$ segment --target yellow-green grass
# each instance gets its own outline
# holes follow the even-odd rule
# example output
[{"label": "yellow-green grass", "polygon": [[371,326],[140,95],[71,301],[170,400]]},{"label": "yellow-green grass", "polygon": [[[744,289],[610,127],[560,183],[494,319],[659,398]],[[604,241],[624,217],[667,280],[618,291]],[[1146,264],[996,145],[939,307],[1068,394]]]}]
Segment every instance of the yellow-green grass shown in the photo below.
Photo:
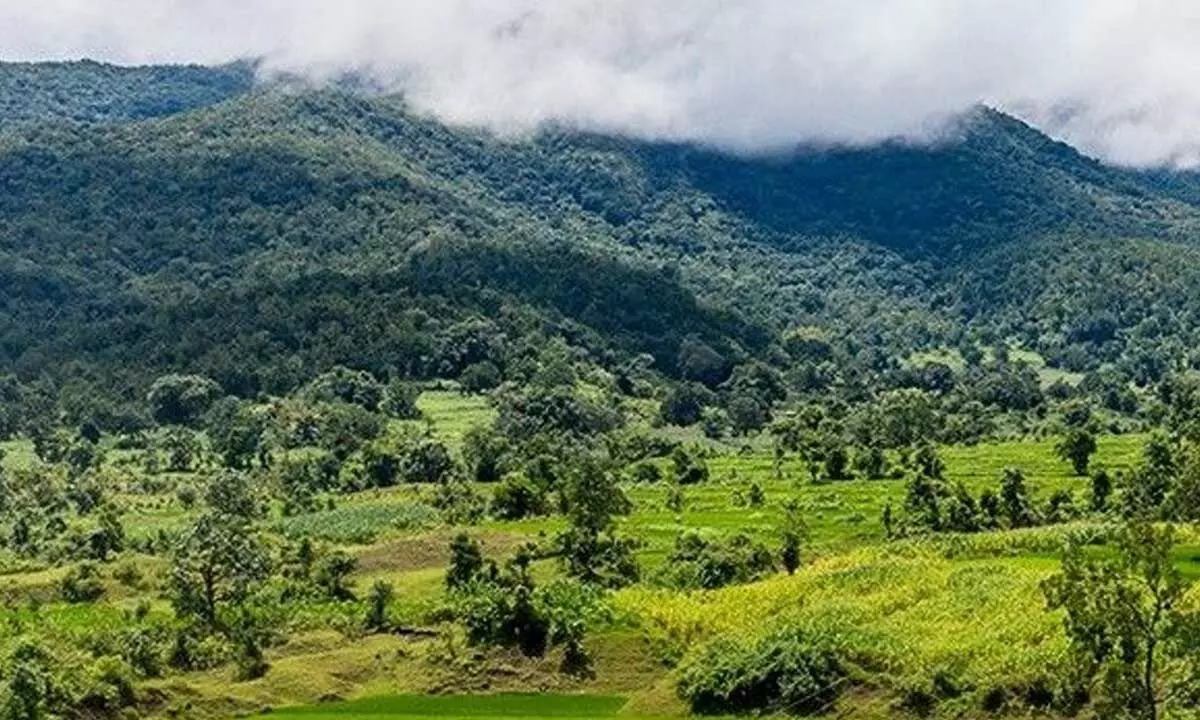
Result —
[{"label": "yellow-green grass", "polygon": [[486,397],[471,395],[464,395],[458,392],[442,391],[426,391],[418,399],[417,406],[425,419],[431,423],[435,434],[452,447],[460,447],[464,436],[473,428],[490,425],[497,415]]},{"label": "yellow-green grass", "polygon": [[[621,610],[636,619],[663,656],[684,661],[707,642],[719,637],[752,638],[782,626],[798,626],[834,636],[846,657],[865,670],[866,683],[887,694],[928,683],[938,673],[952,677],[973,692],[972,702],[990,689],[1020,689],[1050,673],[1066,654],[1060,614],[1047,611],[1040,583],[1059,568],[1057,551],[1070,533],[1096,531],[1094,526],[1081,525],[993,533],[966,538],[966,542],[978,542],[980,557],[948,557],[943,543],[918,541],[862,548],[816,559],[791,577],[781,575],[755,584],[707,592],[680,592],[638,587],[619,592],[614,600]],[[1191,577],[1200,576],[1199,535],[1194,529],[1180,528],[1182,544],[1174,553],[1178,564]],[[1191,592],[1190,602],[1200,602],[1199,587]],[[1097,547],[1093,553],[1112,552]]]},{"label": "yellow-green grass", "polygon": [[[665,655],[686,660],[706,642],[721,636],[747,640],[784,625],[802,627],[825,636],[832,635],[843,656],[863,670],[863,684],[889,698],[910,687],[925,687],[936,674],[948,675],[965,687],[982,692],[995,688],[1020,688],[1034,682],[1064,657],[1065,649],[1059,616],[1045,612],[1039,584],[1053,566],[1008,560],[953,562],[927,551],[901,555],[873,548],[821,560],[792,577],[781,577],[761,583],[709,593],[680,594],[639,590],[624,591],[617,599],[622,608],[643,620],[643,626]],[[865,704],[882,710],[874,699]]]}]

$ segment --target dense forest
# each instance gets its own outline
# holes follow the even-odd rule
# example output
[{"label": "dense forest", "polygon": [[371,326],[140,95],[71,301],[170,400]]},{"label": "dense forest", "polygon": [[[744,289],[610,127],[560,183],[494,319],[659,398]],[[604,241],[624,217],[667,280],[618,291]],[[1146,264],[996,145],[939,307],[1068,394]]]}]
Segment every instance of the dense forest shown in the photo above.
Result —
[{"label": "dense forest", "polygon": [[[1200,615],[1184,581],[1198,570],[1176,547],[1200,548],[1200,175],[1109,167],[994,109],[973,108],[929,143],[891,142],[868,148],[800,147],[765,157],[547,128],[528,138],[446,125],[351,79],[324,87],[258,76],[257,66],[129,68],[86,63],[0,64],[0,600],[0,719],[233,716],[289,703],[337,700],[379,687],[424,693],[599,688],[680,714],[876,712],[907,717],[1043,716],[1158,717],[1159,709],[1194,713],[1200,666]],[[360,676],[312,675],[351,658]],[[746,628],[743,602],[772,622]],[[962,648],[929,644],[961,630]],[[1002,621],[970,626],[982,606]],[[940,616],[915,609],[927,590]]]}]

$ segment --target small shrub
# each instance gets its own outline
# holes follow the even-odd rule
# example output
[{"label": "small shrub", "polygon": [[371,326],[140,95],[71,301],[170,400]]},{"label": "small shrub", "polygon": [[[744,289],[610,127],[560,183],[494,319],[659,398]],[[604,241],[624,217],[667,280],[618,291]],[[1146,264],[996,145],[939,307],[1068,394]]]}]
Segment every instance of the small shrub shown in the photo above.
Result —
[{"label": "small shrub", "polygon": [[90,562],[85,562],[71,568],[60,583],[60,593],[64,601],[70,603],[84,603],[93,602],[103,596],[105,591],[97,566]]},{"label": "small shrub", "polygon": [[492,515],[498,519],[514,521],[547,514],[550,509],[545,492],[533,482],[523,475],[515,475],[509,477],[496,487],[493,493],[491,504]]},{"label": "small shrub", "polygon": [[665,563],[660,579],[666,585],[682,589],[714,589],[737,583],[752,582],[774,571],[774,563],[771,550],[742,532],[722,541],[708,540],[696,533],[686,533],[677,538],[675,547]]},{"label": "small shrub", "polygon": [[678,689],[680,697],[688,702],[693,712],[704,714],[728,714],[752,712],[787,712],[791,714],[810,714],[829,709],[841,693],[846,674],[838,655],[828,644],[798,628],[787,628],[752,641],[721,639],[709,644],[681,668]]}]

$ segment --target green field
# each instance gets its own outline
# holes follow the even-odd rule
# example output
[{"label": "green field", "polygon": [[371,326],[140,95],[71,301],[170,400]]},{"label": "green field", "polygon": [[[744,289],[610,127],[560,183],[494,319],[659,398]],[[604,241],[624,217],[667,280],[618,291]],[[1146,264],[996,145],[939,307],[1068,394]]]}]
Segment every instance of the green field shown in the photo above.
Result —
[{"label": "green field", "polygon": [[[355,635],[359,605],[322,602],[298,603],[291,612],[289,637],[268,652],[270,671],[262,679],[231,684],[228,667],[150,681],[164,699],[150,716],[221,719],[273,708],[272,718],[319,720],[341,718],[593,718],[685,715],[672,668],[718,637],[753,637],[785,624],[837,632],[851,652],[872,667],[871,679],[840,701],[839,709],[856,717],[893,717],[895,696],[947,672],[972,692],[941,711],[968,718],[979,693],[1012,691],[1035,679],[1065,653],[1060,617],[1046,612],[1038,583],[1057,568],[1060,549],[1070,533],[1102,536],[1106,526],[1094,519],[1025,530],[886,542],[880,517],[884,507],[904,504],[904,479],[813,483],[800,459],[788,456],[778,467],[765,441],[747,450],[710,448],[708,483],[685,488],[682,512],[667,509],[668,483],[624,485],[635,509],[619,526],[637,540],[644,582],[611,596],[615,617],[590,633],[585,645],[594,659],[594,675],[578,678],[561,675],[555,655],[533,661],[507,653],[473,652],[443,629],[427,636]],[[396,587],[392,616],[410,627],[425,627],[441,601],[449,541],[463,528],[481,541],[488,555],[502,560],[523,542],[545,542],[565,525],[558,516],[457,528],[445,524],[431,506],[430,488],[404,486],[340,496],[335,507],[288,518],[275,512],[265,526],[282,540],[306,538],[347,552],[358,561],[349,586],[361,598],[381,579]],[[96,604],[68,605],[55,599],[65,569],[4,561],[0,577],[6,627],[37,627],[45,636],[76,643],[93,636],[119,638],[138,599],[148,599],[153,616],[169,617],[162,579],[164,559],[132,554],[120,562],[137,569],[141,582],[130,586],[110,572],[103,577],[108,597]],[[659,569],[681,532],[694,530],[712,539],[743,532],[774,548],[786,501],[797,503],[808,529],[800,572],[710,592],[681,592],[656,586]],[[1005,467],[1018,467],[1025,473],[1035,504],[1066,488],[1082,506],[1090,489],[1055,453],[1052,439],[940,448],[949,482],[961,482],[975,492],[996,486]],[[125,468],[128,535],[142,539],[184,525],[193,514],[176,496],[138,490],[136,469]],[[489,423],[495,415],[485,400],[441,390],[423,395],[419,404],[435,435],[456,444],[470,428]],[[1121,472],[1137,465],[1146,436],[1102,436],[1093,465]],[[1174,555],[1186,577],[1200,580],[1200,535],[1188,531]],[[28,442],[5,443],[6,465],[13,470],[36,463]],[[546,558],[533,566],[540,582],[558,576],[558,564]],[[763,488],[762,505],[746,506],[751,485]],[[193,479],[186,474],[169,480],[187,486]],[[492,487],[473,488],[487,498]]]},{"label": "green field", "polygon": [[413,695],[396,695],[363,699],[330,706],[313,706],[285,709],[272,713],[272,717],[287,720],[336,720],[344,718],[386,718],[390,720],[436,717],[451,720],[470,720],[476,718],[510,718],[514,720],[539,720],[543,718],[571,718],[585,720],[615,717],[628,700],[620,696],[532,694],[498,694],[484,696],[456,697]]}]

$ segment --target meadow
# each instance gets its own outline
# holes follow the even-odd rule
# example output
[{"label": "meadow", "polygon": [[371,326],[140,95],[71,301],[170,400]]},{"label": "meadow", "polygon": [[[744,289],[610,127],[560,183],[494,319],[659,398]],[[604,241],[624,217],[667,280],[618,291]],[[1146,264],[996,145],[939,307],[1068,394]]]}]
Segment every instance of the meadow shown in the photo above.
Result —
[{"label": "meadow", "polygon": [[[888,541],[880,518],[886,506],[903,506],[904,479],[812,482],[802,461],[792,456],[778,464],[768,448],[708,450],[709,481],[683,489],[682,505],[670,508],[668,483],[623,485],[635,508],[619,525],[636,540],[645,581],[612,596],[613,618],[587,636],[594,667],[590,677],[567,677],[558,672],[554,656],[535,661],[504,653],[480,653],[445,632],[365,636],[351,631],[353,608],[319,604],[294,610],[293,635],[267,653],[272,670],[260,679],[231,684],[224,669],[154,680],[150,716],[222,718],[274,708],[271,716],[288,720],[371,718],[592,718],[684,715],[687,710],[674,692],[675,670],[712,641],[722,638],[752,638],[784,626],[809,628],[831,636],[858,665],[859,679],[839,703],[837,717],[891,717],[900,698],[949,682],[959,690],[939,706],[946,717],[972,716],[980,697],[1032,693],[1046,672],[1065,657],[1060,617],[1045,611],[1039,583],[1057,569],[1060,549],[1068,535],[1103,539],[1110,528],[1096,519],[1026,530]],[[393,616],[419,630],[440,604],[450,541],[461,528],[477,538],[490,556],[504,558],[524,542],[543,540],[563,527],[563,518],[549,517],[454,528],[438,518],[427,489],[404,486],[343,496],[334,507],[267,521],[281,538],[314,540],[343,551],[358,561],[349,583],[361,598],[377,580],[394,585]],[[169,613],[159,581],[164,561],[149,555],[131,555],[122,561],[129,577],[106,576],[107,600],[72,606],[54,598],[64,571],[5,560],[0,589],[7,600],[0,625],[16,633],[36,625],[51,636],[117,635],[139,601],[152,613]],[[656,586],[655,575],[680,534],[688,530],[715,539],[742,532],[774,547],[787,502],[798,508],[807,530],[799,572],[714,591],[687,592]],[[1056,455],[1051,439],[940,448],[947,479],[977,491],[996,486],[1005,467],[1023,470],[1036,503],[1065,488],[1082,504],[1090,486]],[[484,400],[441,391],[422,395],[419,404],[435,434],[458,447],[466,431],[494,417]],[[171,495],[136,493],[126,523],[131,537],[145,537],[186,522],[193,512]],[[1093,464],[1120,473],[1138,463],[1145,436],[1102,436]],[[1174,556],[1187,577],[1200,580],[1200,536],[1190,532]],[[15,471],[36,462],[27,442],[5,443],[5,466]],[[539,579],[557,575],[554,561],[541,560],[533,568]],[[747,504],[752,485],[761,490],[760,503]]]}]

